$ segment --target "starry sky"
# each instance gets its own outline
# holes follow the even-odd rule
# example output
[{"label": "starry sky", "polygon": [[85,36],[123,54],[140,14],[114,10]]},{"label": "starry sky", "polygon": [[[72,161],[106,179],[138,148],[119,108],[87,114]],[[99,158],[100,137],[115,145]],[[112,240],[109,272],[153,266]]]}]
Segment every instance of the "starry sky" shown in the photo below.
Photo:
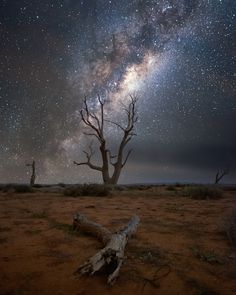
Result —
[{"label": "starry sky", "polygon": [[[72,165],[74,160],[79,161],[84,159],[83,150],[89,145],[89,140],[83,134],[84,128],[79,114],[84,96],[88,97],[90,106],[97,110],[97,93],[107,100],[106,109],[106,118],[122,122],[122,104],[127,104],[129,94],[138,95],[138,113],[139,119],[136,125],[136,136],[129,145],[134,150],[120,178],[120,183],[204,182],[209,183],[213,181],[218,168],[230,167],[230,174],[223,179],[229,183],[236,183],[236,8],[236,0],[81,0],[20,0],[0,0],[0,28],[1,32],[0,65],[0,182],[25,182],[29,181],[30,169],[25,165],[35,159],[36,163],[37,183],[56,183],[101,182],[101,174],[86,167]],[[120,137],[119,130],[113,125],[107,127],[107,134],[111,147],[115,149]],[[99,163],[99,154],[95,154],[94,161]]]}]

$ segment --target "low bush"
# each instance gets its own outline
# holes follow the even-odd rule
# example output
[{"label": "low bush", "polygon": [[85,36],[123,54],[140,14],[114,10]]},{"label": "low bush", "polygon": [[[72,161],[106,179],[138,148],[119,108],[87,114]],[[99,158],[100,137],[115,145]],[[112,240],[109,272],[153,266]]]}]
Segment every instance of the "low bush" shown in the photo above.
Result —
[{"label": "low bush", "polygon": [[45,186],[41,184],[40,184],[34,184],[33,187],[36,188],[41,188]]},{"label": "low bush", "polygon": [[66,184],[64,183],[58,183],[58,186],[61,187],[65,188],[66,186]]},{"label": "low bush", "polygon": [[176,187],[173,185],[168,185],[166,188],[166,190],[171,191],[176,191]]},{"label": "low bush", "polygon": [[52,219],[51,224],[52,227],[65,232],[66,233],[68,233],[70,235],[78,235],[78,231],[75,230],[72,224],[61,223],[56,221],[53,221]]},{"label": "low bush", "polygon": [[120,191],[126,191],[127,189],[128,188],[124,185],[115,185],[113,188],[113,190],[122,192]]},{"label": "low bush", "polygon": [[225,219],[224,226],[224,231],[226,234],[229,241],[232,246],[236,247],[236,208],[234,208],[229,216]]},{"label": "low bush", "polygon": [[184,188],[183,192],[184,196],[193,198],[194,199],[201,200],[214,199],[218,199],[222,197],[222,190],[219,188],[212,186],[202,186],[198,185],[200,186],[188,186]]},{"label": "low bush", "polygon": [[223,190],[225,191],[232,192],[236,191],[236,186],[230,185],[232,186],[223,186]]},{"label": "low bush", "polygon": [[175,187],[182,188],[186,186],[186,184],[180,183],[177,182],[175,185]]},{"label": "low bush", "polygon": [[106,196],[110,194],[111,188],[107,186],[98,184],[85,184],[81,185],[78,185],[69,187],[64,190],[64,195],[67,196],[71,196],[75,197],[80,196]]},{"label": "low bush", "polygon": [[24,193],[29,193],[33,192],[33,190],[31,186],[30,185],[20,184],[8,184],[3,187],[2,186],[2,190],[3,192],[7,192]]},{"label": "low bush", "polygon": [[207,252],[203,251],[198,247],[193,247],[190,249],[192,249],[194,256],[202,261],[212,264],[223,264],[223,262],[219,256],[213,251],[209,251]]},{"label": "low bush", "polygon": [[148,190],[153,186],[149,185],[135,184],[131,185],[128,185],[126,186],[127,190],[138,190],[142,191],[144,190]]},{"label": "low bush", "polygon": [[36,212],[31,215],[31,218],[41,219],[48,218],[47,212],[45,211],[41,211],[43,212]]}]

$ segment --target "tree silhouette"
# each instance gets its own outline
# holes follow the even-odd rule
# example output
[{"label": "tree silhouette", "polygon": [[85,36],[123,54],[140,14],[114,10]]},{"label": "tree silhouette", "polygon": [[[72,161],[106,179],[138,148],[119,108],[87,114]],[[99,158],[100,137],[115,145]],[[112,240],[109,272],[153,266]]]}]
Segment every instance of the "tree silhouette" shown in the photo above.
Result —
[{"label": "tree silhouette", "polygon": [[[79,165],[86,165],[91,169],[99,171],[102,175],[103,180],[104,184],[117,184],[119,178],[122,170],[126,164],[132,150],[128,151],[125,157],[124,156],[125,147],[130,141],[134,135],[136,135],[134,131],[135,125],[138,119],[137,114],[137,97],[134,95],[129,95],[130,100],[128,105],[124,107],[124,111],[126,115],[126,124],[122,125],[118,123],[105,118],[104,113],[104,108],[106,101],[103,101],[99,95],[98,97],[99,107],[99,111],[95,114],[88,105],[87,98],[84,99],[84,104],[82,109],[80,112],[81,118],[83,122],[88,128],[91,132],[83,132],[87,136],[95,137],[99,143],[100,147],[100,152],[102,160],[102,165],[100,166],[94,165],[91,161],[94,151],[91,143],[88,150],[89,151],[83,151],[86,156],[87,161],[83,162],[78,162],[74,161],[74,164]],[[122,132],[122,137],[117,149],[117,155],[112,155],[110,149],[108,148],[107,141],[106,137],[104,133],[104,126],[106,123],[116,125]],[[113,166],[113,171],[110,176],[110,166]]]},{"label": "tree silhouette", "polygon": [[218,184],[223,177],[229,174],[229,167],[227,167],[225,168],[220,170],[220,169],[218,170],[215,176],[215,184]]},{"label": "tree silhouette", "polygon": [[32,164],[27,164],[25,165],[32,168],[32,172],[30,180],[30,184],[32,187],[35,183],[36,175],[35,169],[36,171],[35,166],[35,161],[33,160]]}]

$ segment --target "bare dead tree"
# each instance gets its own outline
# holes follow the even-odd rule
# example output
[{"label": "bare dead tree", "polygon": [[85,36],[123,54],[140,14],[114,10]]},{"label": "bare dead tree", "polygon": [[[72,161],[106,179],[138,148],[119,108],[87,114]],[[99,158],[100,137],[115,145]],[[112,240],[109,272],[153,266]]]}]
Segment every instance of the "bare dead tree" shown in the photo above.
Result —
[{"label": "bare dead tree", "polygon": [[[81,118],[83,122],[88,128],[90,132],[84,132],[85,135],[91,137],[95,137],[99,143],[100,147],[100,152],[102,160],[102,165],[100,166],[94,165],[91,161],[91,159],[94,154],[91,144],[88,151],[84,151],[87,160],[84,162],[78,162],[74,161],[74,164],[79,165],[86,165],[90,168],[97,171],[101,172],[104,184],[117,184],[119,178],[122,170],[126,164],[130,155],[132,150],[128,151],[125,157],[124,156],[125,148],[132,138],[132,137],[136,135],[134,131],[135,125],[138,119],[137,112],[137,97],[134,95],[129,95],[130,101],[128,105],[123,107],[126,114],[126,124],[122,125],[118,123],[105,118],[104,115],[104,109],[105,101],[102,100],[100,96],[98,96],[98,100],[100,109],[98,113],[95,113],[89,109],[88,103],[86,97],[84,100],[84,107],[80,112]],[[104,124],[106,123],[111,124],[119,128],[122,132],[122,137],[118,147],[116,155],[112,155],[111,151],[108,148],[107,144],[107,140],[104,133]],[[110,176],[110,166],[113,166],[113,171]]]},{"label": "bare dead tree", "polygon": [[215,184],[217,184],[221,181],[223,177],[229,174],[229,167],[227,167],[223,169],[219,169],[216,174],[215,179]]},{"label": "bare dead tree", "polygon": [[35,161],[33,160],[32,164],[27,164],[25,165],[32,168],[32,172],[30,180],[30,185],[33,186],[35,184],[36,174]]}]

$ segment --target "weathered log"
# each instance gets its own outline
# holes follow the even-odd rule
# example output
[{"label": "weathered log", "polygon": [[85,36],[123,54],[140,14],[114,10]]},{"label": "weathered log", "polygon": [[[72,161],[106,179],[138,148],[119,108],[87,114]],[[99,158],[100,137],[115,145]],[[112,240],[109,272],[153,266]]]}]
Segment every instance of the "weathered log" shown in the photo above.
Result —
[{"label": "weathered log", "polygon": [[105,247],[99,251],[87,261],[77,269],[76,273],[84,274],[88,274],[92,275],[106,266],[109,266],[112,271],[108,277],[108,284],[112,285],[115,281],[119,274],[120,269],[122,265],[124,258],[124,251],[129,238],[135,231],[140,220],[138,216],[134,216],[124,228],[117,232],[113,234],[108,230],[99,224],[89,220],[84,216],[78,213],[74,218],[74,222],[73,225],[75,229],[78,229],[91,234],[96,237],[104,243]]},{"label": "weathered log", "polygon": [[73,225],[74,229],[77,229],[87,233],[95,237],[99,240],[105,245],[110,239],[112,233],[107,229],[101,225],[92,221],[87,219],[86,216],[83,215],[79,213],[77,213],[74,217]]}]

